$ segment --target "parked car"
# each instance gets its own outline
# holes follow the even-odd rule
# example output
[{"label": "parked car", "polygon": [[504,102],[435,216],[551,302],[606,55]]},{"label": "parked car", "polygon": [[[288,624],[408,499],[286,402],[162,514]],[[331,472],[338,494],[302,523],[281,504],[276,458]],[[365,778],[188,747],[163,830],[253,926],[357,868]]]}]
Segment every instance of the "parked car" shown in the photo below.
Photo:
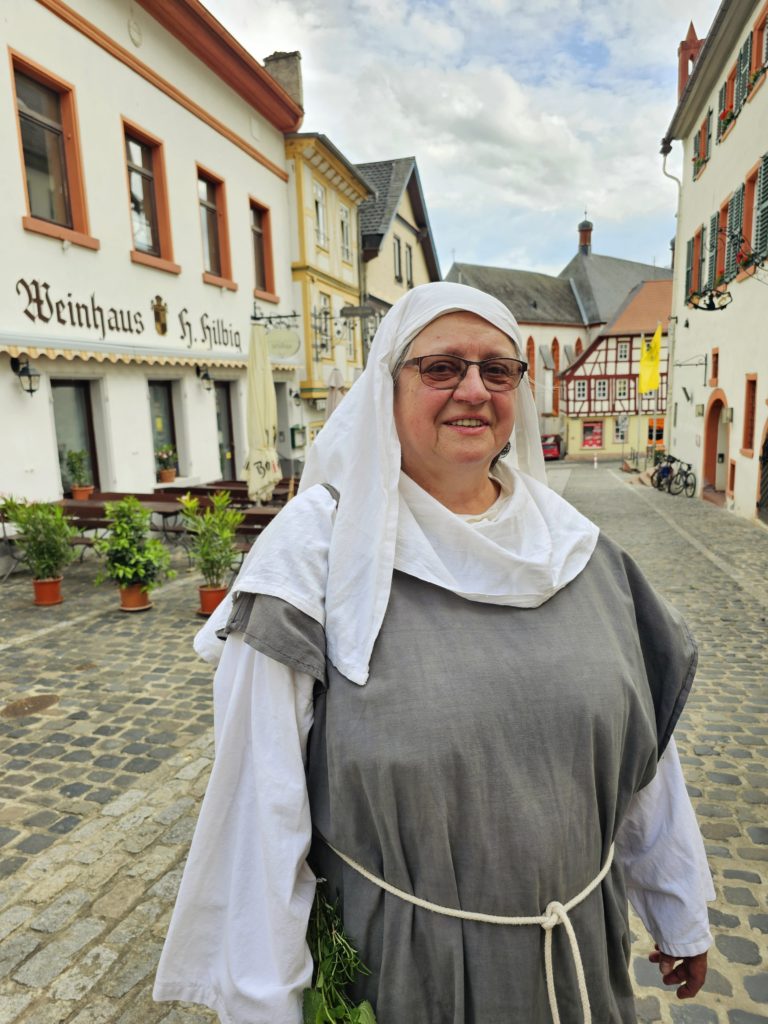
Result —
[{"label": "parked car", "polygon": [[562,458],[564,454],[563,449],[563,439],[561,435],[556,434],[541,435],[541,440],[544,458],[546,460],[558,460]]}]

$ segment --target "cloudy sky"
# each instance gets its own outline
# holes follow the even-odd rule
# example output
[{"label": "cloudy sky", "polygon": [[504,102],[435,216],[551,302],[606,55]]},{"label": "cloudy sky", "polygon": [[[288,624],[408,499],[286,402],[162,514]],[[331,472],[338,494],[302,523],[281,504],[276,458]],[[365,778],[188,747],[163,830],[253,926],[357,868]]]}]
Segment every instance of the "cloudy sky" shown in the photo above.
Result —
[{"label": "cloudy sky", "polygon": [[[659,145],[674,112],[677,84],[677,49],[692,19],[700,37],[707,33],[720,0],[645,0],[641,3],[599,0],[323,0],[203,0],[215,16],[259,61],[275,50],[301,50],[306,114],[302,130],[324,132],[353,163],[413,155],[417,160],[443,274],[456,261],[558,273],[577,250],[577,225],[586,210],[594,225],[594,252],[668,266],[677,187],[662,175]],[[681,173],[680,146],[677,142],[667,169]]]}]

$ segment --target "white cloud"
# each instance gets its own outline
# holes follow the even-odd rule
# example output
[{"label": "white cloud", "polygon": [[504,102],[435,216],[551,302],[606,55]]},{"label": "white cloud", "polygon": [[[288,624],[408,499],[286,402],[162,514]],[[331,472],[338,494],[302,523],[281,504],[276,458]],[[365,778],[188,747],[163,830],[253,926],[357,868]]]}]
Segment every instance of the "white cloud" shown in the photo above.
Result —
[{"label": "white cloud", "polygon": [[677,49],[692,17],[700,34],[707,32],[719,0],[644,0],[643,5],[595,0],[428,0],[304,0],[205,0],[211,10],[259,60],[274,50],[301,49],[306,113],[304,129],[324,132],[353,162],[416,155],[444,271],[455,248],[457,259],[491,263],[501,259],[529,270],[562,267],[576,249],[576,226],[586,207],[595,224],[595,248],[600,252],[600,224],[606,225],[620,250],[610,254],[631,258],[666,261],[676,198],[673,184],[662,177],[659,145],[676,103]]}]

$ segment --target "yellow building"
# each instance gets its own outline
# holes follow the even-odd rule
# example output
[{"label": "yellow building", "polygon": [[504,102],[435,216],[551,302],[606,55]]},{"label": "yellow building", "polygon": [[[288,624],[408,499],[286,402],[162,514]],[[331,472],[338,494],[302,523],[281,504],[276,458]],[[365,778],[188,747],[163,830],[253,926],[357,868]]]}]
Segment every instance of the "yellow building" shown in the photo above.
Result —
[{"label": "yellow building", "polygon": [[[305,355],[306,377],[300,383],[301,398],[314,404],[322,412],[332,371],[339,369],[345,386],[350,387],[364,363],[360,315],[360,262],[358,208],[363,201],[375,195],[362,173],[355,168],[324,135],[315,133],[286,134],[286,154],[292,190],[292,268],[294,308],[299,314]],[[308,422],[310,442],[322,422],[322,415],[317,422]]]},{"label": "yellow building", "polygon": [[365,201],[360,210],[361,243],[363,267],[363,303],[371,308],[380,316],[411,288],[417,285],[441,280],[441,274],[415,158],[403,158],[355,165],[376,191],[376,195]]}]

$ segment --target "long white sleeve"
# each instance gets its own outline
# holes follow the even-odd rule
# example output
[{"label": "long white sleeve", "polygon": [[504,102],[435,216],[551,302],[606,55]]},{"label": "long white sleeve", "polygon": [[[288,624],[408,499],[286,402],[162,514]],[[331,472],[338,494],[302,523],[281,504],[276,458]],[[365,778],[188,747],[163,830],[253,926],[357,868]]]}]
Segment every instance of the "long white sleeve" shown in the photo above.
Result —
[{"label": "long white sleeve", "polygon": [[658,764],[657,774],[651,782],[634,796],[616,837],[616,856],[624,868],[629,900],[658,945],[665,952],[678,957],[695,955],[706,951],[712,942],[708,919],[706,901],[716,898],[700,831],[686,789],[675,741],[673,737]]},{"label": "long white sleeve", "polygon": [[312,962],[306,942],[307,924],[316,882],[306,862],[312,833],[304,767],[307,736],[312,723],[313,679],[276,662],[246,645],[240,636],[232,635],[228,638],[214,681],[215,759],[157,973],[153,996],[157,1000],[183,1000],[204,1004],[217,1012],[223,1024],[301,1024],[301,991],[311,983]]}]

